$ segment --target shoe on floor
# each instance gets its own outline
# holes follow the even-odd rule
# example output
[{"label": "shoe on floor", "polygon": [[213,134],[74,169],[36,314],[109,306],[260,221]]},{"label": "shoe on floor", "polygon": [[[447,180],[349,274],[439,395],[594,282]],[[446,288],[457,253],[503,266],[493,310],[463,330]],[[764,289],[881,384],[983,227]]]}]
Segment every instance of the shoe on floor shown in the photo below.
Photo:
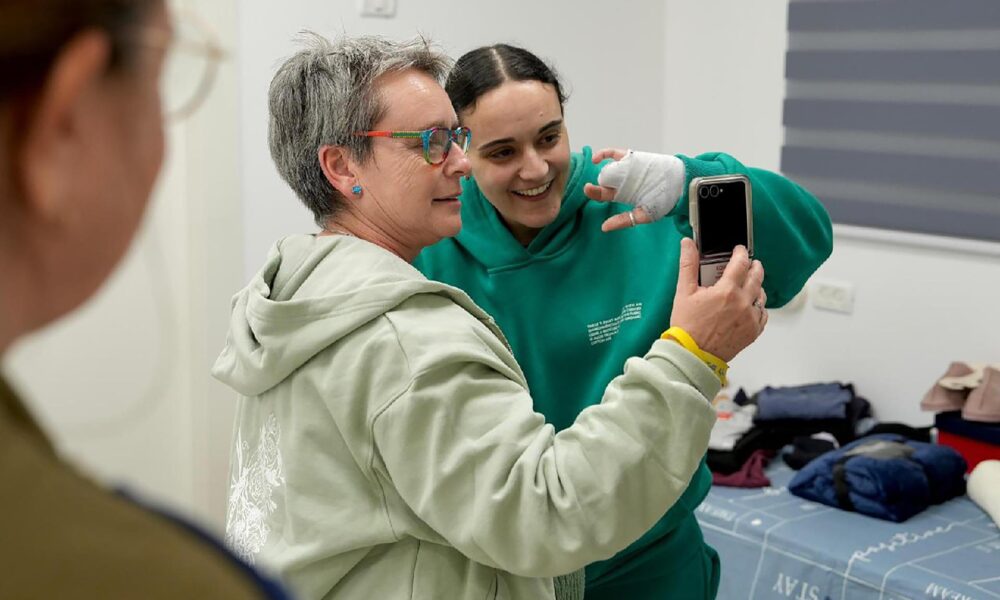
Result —
[{"label": "shoe on floor", "polygon": [[942,385],[942,381],[949,382],[956,382],[975,373],[974,369],[964,362],[951,362],[945,374],[936,381],[925,395],[921,402],[921,409],[930,412],[940,412],[953,411],[962,409],[970,392],[970,387],[958,386],[954,383],[948,387]]},{"label": "shoe on floor", "polygon": [[966,403],[962,411],[963,418],[970,421],[996,423],[1000,422],[1000,369],[988,366],[983,369],[983,377],[979,385],[969,395]]},{"label": "shoe on floor", "polygon": [[[959,391],[962,390],[971,390],[978,386],[983,376],[984,367],[991,366],[983,363],[959,362],[950,364],[949,371],[937,381],[938,385],[947,389]],[[955,368],[955,374],[951,373],[952,368]]]}]

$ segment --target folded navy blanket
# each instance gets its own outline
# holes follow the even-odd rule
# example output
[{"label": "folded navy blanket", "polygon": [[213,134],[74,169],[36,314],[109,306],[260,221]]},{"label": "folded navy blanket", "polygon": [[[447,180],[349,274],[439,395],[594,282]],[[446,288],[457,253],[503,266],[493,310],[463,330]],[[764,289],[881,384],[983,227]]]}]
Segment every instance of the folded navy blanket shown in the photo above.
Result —
[{"label": "folded navy blanket", "polygon": [[755,395],[755,400],[758,407],[756,421],[766,421],[782,419],[844,419],[847,415],[847,405],[854,396],[853,386],[836,383],[822,383],[788,387],[766,387]]},{"label": "folded navy blanket", "polygon": [[897,434],[880,434],[862,438],[839,449],[827,453],[807,464],[788,484],[789,491],[795,495],[831,506],[851,510],[874,517],[897,522],[901,522],[922,511],[932,504],[937,504],[964,493],[966,463],[959,453],[949,447],[913,441]]}]

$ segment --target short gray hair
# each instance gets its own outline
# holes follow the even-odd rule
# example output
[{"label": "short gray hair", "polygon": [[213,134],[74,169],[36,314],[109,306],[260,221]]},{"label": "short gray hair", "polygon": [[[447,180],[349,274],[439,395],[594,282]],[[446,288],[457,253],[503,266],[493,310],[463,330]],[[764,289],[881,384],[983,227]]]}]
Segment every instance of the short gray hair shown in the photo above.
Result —
[{"label": "short gray hair", "polygon": [[317,224],[321,226],[344,205],[345,198],[326,180],[319,163],[317,150],[326,145],[344,146],[353,158],[361,162],[370,160],[372,152],[372,138],[353,136],[354,132],[371,130],[387,111],[374,84],[381,75],[413,68],[429,75],[442,84],[452,61],[423,36],[402,43],[376,36],[340,37],[333,42],[314,32],[303,32],[302,39],[305,47],[284,62],[272,80],[269,90],[269,148],[279,173],[311,211]]}]

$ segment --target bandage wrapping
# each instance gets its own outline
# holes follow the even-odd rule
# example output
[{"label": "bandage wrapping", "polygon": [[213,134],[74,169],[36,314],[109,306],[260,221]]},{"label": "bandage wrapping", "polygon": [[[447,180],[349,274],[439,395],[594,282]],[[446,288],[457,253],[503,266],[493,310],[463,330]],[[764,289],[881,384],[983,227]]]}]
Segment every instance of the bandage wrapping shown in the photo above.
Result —
[{"label": "bandage wrapping", "polygon": [[677,156],[635,151],[630,152],[619,161],[609,163],[604,166],[598,176],[599,185],[616,189],[615,201],[644,209],[654,220],[658,220],[670,213],[683,193],[686,179],[685,164]]}]

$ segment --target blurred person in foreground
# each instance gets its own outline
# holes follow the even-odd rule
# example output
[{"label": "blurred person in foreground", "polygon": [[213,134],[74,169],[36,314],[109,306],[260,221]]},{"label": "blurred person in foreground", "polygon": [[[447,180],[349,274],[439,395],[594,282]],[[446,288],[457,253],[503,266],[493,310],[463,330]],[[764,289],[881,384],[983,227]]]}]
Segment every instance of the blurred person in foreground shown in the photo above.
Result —
[{"label": "blurred person in foreground", "polygon": [[426,279],[410,263],[422,249],[461,229],[460,179],[469,174],[469,131],[462,127],[442,84],[450,62],[424,40],[399,43],[375,37],[344,37],[332,42],[313,34],[304,48],[279,67],[269,91],[271,153],[280,174],[312,213],[319,230],[282,238],[271,249],[263,267],[235,297],[227,343],[212,373],[239,392],[226,537],[243,558],[276,568],[303,598],[526,599],[581,598],[583,566],[615,554],[639,537],[681,496],[705,453],[715,414],[709,402],[720,388],[720,378],[710,365],[729,360],[759,336],[767,321],[762,266],[738,247],[722,281],[709,289],[697,285],[698,257],[691,239],[682,240],[673,310],[639,356],[621,362],[623,371],[607,385],[601,402],[580,413],[571,425],[558,432],[535,409],[525,378],[496,322],[459,289]]},{"label": "blurred person in foreground", "polygon": [[[75,310],[100,287],[127,250],[143,214],[162,161],[164,144],[159,83],[165,55],[175,42],[173,23],[162,0],[0,0],[0,289],[0,357],[22,337]],[[60,458],[49,439],[8,385],[0,379],[0,565],[0,598],[286,598],[285,594],[191,524],[137,505],[134,501],[101,488]]]}]

